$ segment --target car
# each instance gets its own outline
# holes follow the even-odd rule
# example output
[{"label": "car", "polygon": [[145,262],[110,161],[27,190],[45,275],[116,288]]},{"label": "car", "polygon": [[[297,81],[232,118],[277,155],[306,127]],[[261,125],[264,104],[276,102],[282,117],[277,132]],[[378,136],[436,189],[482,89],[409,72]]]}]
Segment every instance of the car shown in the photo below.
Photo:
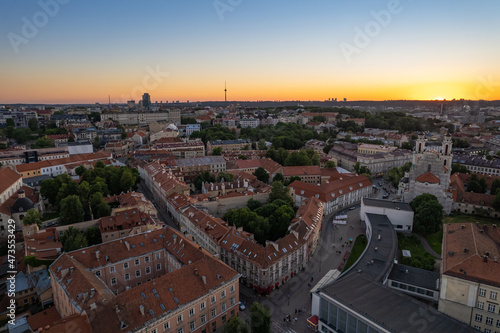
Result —
[{"label": "car", "polygon": [[241,302],[239,302],[239,307],[240,311],[244,311],[246,309],[245,305]]},{"label": "car", "polygon": [[350,207],[349,210],[354,210],[357,208],[354,206],[352,207]]}]

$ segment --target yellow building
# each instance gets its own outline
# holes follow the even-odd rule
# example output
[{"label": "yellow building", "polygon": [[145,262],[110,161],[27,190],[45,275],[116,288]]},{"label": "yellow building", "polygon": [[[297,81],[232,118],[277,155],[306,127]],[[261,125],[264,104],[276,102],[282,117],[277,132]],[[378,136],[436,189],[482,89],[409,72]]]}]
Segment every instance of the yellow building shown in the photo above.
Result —
[{"label": "yellow building", "polygon": [[446,314],[470,325],[481,332],[491,333],[500,331],[500,303],[498,297],[500,293],[500,265],[498,261],[500,254],[499,246],[500,232],[496,226],[482,226],[472,223],[467,224],[448,224],[443,226],[443,258],[441,268],[441,287],[438,310]]}]

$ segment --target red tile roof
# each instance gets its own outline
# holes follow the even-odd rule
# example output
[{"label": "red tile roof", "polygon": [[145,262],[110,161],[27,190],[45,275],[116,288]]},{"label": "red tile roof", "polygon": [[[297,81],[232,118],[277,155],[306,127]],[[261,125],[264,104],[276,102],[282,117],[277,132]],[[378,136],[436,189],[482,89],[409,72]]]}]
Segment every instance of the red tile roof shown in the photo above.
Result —
[{"label": "red tile roof", "polygon": [[283,175],[286,176],[297,176],[316,175],[321,175],[321,171],[319,167],[320,166],[291,166],[287,167],[283,167]]},{"label": "red tile roof", "polygon": [[441,270],[443,274],[458,277],[462,279],[489,284],[500,288],[500,265],[493,260],[500,257],[500,230],[487,225],[482,226],[470,223],[464,224],[445,224],[443,227],[443,260]]},{"label": "red tile roof", "polygon": [[430,172],[427,172],[417,177],[416,180],[417,182],[426,183],[439,184],[440,180],[438,180],[440,179]]},{"label": "red tile roof", "polygon": [[4,166],[0,168],[0,180],[1,178],[0,187],[0,194],[1,194],[20,179],[23,177],[18,173],[9,167]]},{"label": "red tile roof", "polygon": [[55,307],[51,307],[44,310],[34,315],[28,316],[27,321],[32,331],[39,332],[46,332],[45,328],[53,326],[53,323],[57,321],[61,318]]}]

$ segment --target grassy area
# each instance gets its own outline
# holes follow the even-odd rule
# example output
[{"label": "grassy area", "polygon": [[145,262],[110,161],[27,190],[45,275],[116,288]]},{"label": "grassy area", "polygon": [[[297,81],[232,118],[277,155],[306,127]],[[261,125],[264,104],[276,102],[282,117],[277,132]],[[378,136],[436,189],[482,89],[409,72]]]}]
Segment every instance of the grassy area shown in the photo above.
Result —
[{"label": "grassy area", "polygon": [[367,243],[367,240],[365,235],[359,235],[356,239],[352,248],[352,250],[346,263],[342,271],[345,271],[355,263],[361,255],[366,247]]},{"label": "grassy area", "polygon": [[443,219],[443,224],[450,223],[473,223],[478,222],[481,224],[498,224],[499,222],[498,218],[487,217],[483,217],[474,215],[470,215],[459,214],[455,215],[445,216]]},{"label": "grassy area", "polygon": [[436,253],[441,254],[442,246],[443,235],[443,231],[441,230],[437,232],[426,236],[425,237],[427,241],[431,247]]},{"label": "grassy area", "polygon": [[400,251],[405,250],[409,250],[412,256],[409,258],[401,256],[401,263],[405,265],[428,270],[433,271],[434,269],[435,260],[433,256],[426,251],[423,247],[420,241],[416,235],[406,236],[402,234],[398,233],[398,245]]}]

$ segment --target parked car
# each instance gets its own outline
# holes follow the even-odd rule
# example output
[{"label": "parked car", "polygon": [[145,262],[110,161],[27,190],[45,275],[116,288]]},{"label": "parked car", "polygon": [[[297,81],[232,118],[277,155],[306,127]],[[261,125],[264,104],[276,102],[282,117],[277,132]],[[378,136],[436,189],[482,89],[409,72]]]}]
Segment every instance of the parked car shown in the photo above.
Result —
[{"label": "parked car", "polygon": [[244,311],[246,309],[245,305],[241,302],[239,302],[239,307],[240,311]]}]

